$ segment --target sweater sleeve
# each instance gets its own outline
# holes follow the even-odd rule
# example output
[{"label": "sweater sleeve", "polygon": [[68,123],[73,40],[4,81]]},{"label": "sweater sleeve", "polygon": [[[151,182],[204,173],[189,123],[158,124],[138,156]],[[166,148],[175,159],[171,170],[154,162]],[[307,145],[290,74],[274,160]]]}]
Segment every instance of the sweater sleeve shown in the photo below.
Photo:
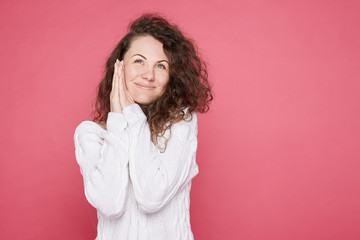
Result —
[{"label": "sweater sleeve", "polygon": [[85,195],[89,203],[105,216],[111,218],[115,218],[121,216],[125,210],[128,191],[129,174],[128,173],[128,163],[129,159],[128,148],[129,142],[128,135],[125,130],[126,124],[123,114],[119,113],[109,112],[107,122],[107,131],[103,129],[95,123],[90,121],[85,121],[79,124],[74,133],[75,153],[84,182],[84,187]]},{"label": "sweater sleeve", "polygon": [[123,111],[128,125],[126,130],[130,138],[130,144],[135,146],[130,153],[129,168],[130,177],[133,187],[134,195],[139,207],[144,213],[151,213],[159,211],[164,206],[187,184],[198,174],[198,167],[195,160],[197,147],[197,116],[194,112],[190,121],[181,121],[171,126],[171,136],[168,142],[165,152],[161,152],[151,141],[151,134],[147,120],[139,105],[135,104],[126,107]]}]

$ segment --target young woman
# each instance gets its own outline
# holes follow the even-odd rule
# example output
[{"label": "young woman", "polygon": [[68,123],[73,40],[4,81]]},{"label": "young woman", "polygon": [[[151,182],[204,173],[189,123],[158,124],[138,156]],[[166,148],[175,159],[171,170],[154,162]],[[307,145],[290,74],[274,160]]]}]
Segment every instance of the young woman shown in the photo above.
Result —
[{"label": "young woman", "polygon": [[98,87],[98,94],[96,102],[93,121],[84,121],[77,126],[74,136],[76,158],[84,180],[85,195],[90,204],[97,209],[98,218],[97,239],[157,239],[193,239],[189,216],[191,179],[198,174],[198,167],[196,163],[197,139],[197,119],[196,112],[207,112],[212,98],[211,90],[207,78],[206,64],[199,58],[195,44],[183,35],[177,27],[158,15],[146,14],[131,23],[129,30],[113,51],[107,61],[105,75]]}]

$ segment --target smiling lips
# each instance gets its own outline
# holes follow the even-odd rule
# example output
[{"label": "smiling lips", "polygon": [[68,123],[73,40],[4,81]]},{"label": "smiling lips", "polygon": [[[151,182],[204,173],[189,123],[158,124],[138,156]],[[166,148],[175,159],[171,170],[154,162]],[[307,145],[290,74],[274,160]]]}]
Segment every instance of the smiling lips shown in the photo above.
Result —
[{"label": "smiling lips", "polygon": [[155,87],[143,85],[138,83],[135,83],[138,87],[142,89],[149,90],[156,88]]}]

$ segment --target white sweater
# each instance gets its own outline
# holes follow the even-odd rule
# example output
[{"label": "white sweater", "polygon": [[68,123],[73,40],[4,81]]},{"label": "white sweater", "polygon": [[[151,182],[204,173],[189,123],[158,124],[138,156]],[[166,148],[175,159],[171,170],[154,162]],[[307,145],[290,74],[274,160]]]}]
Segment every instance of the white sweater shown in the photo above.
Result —
[{"label": "white sweater", "polygon": [[[97,209],[98,221],[96,240],[159,240],[194,239],[191,229],[189,212],[191,181],[199,172],[196,162],[197,138],[197,115],[193,112],[191,121],[181,121],[171,126],[171,137],[167,145],[166,151],[162,153],[151,141],[151,135],[146,117],[139,105],[135,103],[123,109],[122,113],[109,112],[106,131],[93,121],[84,121],[77,126],[74,136],[76,159],[79,165],[84,182],[85,195],[90,204]],[[160,145],[164,146],[164,138],[159,138]],[[170,131],[166,131],[165,136],[169,137]]]}]

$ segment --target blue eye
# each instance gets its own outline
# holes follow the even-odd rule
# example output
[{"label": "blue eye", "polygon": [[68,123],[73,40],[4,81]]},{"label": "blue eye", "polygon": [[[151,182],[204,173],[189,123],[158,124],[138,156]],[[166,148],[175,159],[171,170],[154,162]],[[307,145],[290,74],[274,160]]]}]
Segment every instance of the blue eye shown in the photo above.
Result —
[{"label": "blue eye", "polygon": [[142,64],[143,62],[143,60],[139,59],[137,59],[133,62]]},{"label": "blue eye", "polygon": [[161,64],[158,64],[157,67],[162,69],[166,69],[165,65]]}]

